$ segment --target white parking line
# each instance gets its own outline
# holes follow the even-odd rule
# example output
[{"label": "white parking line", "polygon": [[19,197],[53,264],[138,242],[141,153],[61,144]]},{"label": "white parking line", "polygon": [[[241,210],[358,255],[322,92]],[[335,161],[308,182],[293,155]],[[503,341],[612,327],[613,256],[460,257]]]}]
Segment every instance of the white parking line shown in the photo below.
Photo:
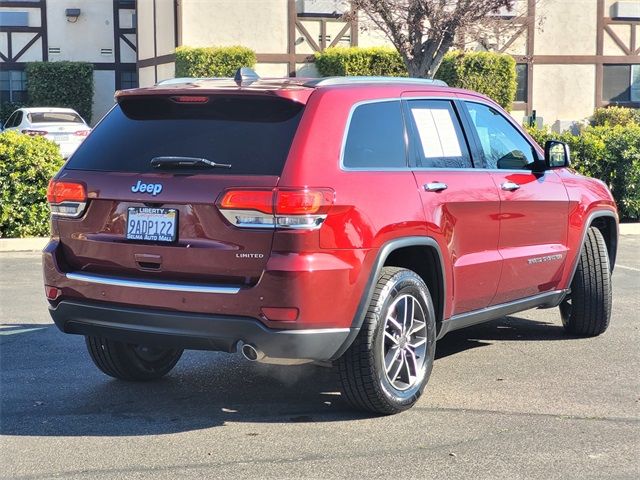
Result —
[{"label": "white parking line", "polygon": [[31,328],[13,329],[4,328],[0,329],[0,335],[11,335],[30,332],[33,331],[41,330],[46,328],[48,327],[39,327],[35,328]]},{"label": "white parking line", "polygon": [[623,265],[616,264],[615,266],[616,268],[620,268],[635,271],[640,272],[640,270],[639,268],[631,267]]}]

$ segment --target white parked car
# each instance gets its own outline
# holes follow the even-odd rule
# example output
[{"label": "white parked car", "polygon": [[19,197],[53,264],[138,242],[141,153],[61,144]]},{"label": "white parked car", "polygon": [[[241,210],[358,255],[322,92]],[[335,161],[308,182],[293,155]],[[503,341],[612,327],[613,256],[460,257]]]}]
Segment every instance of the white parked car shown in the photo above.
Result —
[{"label": "white parked car", "polygon": [[65,159],[69,157],[92,130],[75,110],[67,108],[52,108],[40,107],[38,108],[21,108],[12,113],[5,124],[3,130],[15,130],[31,136],[44,136],[58,144],[62,155]]}]

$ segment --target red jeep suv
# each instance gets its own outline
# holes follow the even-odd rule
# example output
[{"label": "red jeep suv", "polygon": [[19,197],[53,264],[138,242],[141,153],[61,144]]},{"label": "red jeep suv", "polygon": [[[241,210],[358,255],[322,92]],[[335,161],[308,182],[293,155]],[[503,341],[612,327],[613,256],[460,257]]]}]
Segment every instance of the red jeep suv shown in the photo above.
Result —
[{"label": "red jeep suv", "polygon": [[564,326],[571,335],[596,336],[607,330],[611,311],[611,273],[615,260],[618,234],[616,206],[606,185],[570,170],[567,145],[550,141],[543,151],[496,103],[477,93],[447,87],[443,82],[404,78],[261,79],[244,69],[233,79],[176,79],[152,87],[117,92],[117,102],[50,183],[48,194],[52,215],[52,238],[43,253],[45,288],[53,319],[62,332],[84,335],[93,362],[107,375],[126,380],[151,380],[169,373],[185,348],[241,353],[250,360],[277,363],[319,362],[337,367],[345,398],[356,407],[379,413],[396,413],[413,405],[423,392],[433,366],[436,340],[450,331],[528,309],[559,307]]}]

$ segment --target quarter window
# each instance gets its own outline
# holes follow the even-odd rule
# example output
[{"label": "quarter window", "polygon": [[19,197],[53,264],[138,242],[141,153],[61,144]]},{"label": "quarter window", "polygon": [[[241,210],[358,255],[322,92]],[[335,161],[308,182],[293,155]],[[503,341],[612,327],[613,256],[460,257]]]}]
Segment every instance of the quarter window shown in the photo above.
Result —
[{"label": "quarter window", "polygon": [[536,157],[533,148],[520,132],[503,116],[496,110],[486,105],[470,102],[466,102],[469,113],[481,145],[483,156],[483,167],[491,169],[530,169]]},{"label": "quarter window", "polygon": [[472,168],[472,163],[458,119],[450,101],[428,100],[417,100],[408,102],[411,120],[415,129],[417,138],[416,147],[418,151],[417,166],[431,168]]},{"label": "quarter window", "polygon": [[380,102],[363,104],[356,107],[352,114],[346,139],[343,157],[343,163],[345,167],[354,168],[399,168],[406,167],[405,137],[400,101],[384,101]]}]

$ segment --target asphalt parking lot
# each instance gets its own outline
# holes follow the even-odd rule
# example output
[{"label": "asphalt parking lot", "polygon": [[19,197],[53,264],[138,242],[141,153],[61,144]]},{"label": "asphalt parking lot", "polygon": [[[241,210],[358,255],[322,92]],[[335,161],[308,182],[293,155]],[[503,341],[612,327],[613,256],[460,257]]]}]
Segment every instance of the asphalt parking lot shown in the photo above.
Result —
[{"label": "asphalt parking lot", "polygon": [[92,478],[390,478],[573,479],[640,478],[640,236],[622,236],[614,283],[614,307],[611,327],[601,338],[575,339],[564,335],[557,309],[530,311],[450,334],[438,343],[436,364],[425,394],[414,409],[393,417],[373,417],[350,411],[338,395],[335,378],[329,369],[314,366],[278,367],[251,364],[240,357],[207,352],[187,352],[171,374],[159,382],[144,384],[123,383],[104,376],[91,363],[81,337],[60,334],[49,319],[42,290],[39,253],[0,253],[0,478]]}]

